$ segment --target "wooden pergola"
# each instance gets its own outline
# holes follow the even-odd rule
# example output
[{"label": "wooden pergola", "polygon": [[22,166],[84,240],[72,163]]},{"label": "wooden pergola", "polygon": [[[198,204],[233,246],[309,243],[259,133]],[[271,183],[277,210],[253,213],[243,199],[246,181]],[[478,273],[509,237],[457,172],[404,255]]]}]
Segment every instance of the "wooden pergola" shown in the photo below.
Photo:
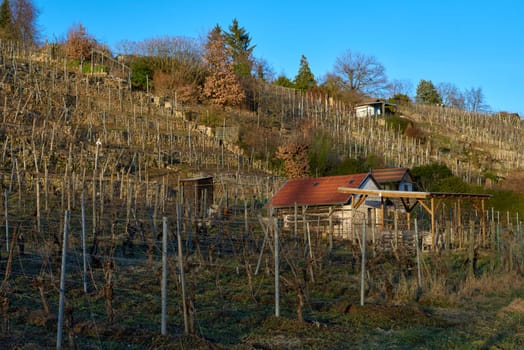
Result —
[{"label": "wooden pergola", "polygon": [[[351,194],[352,198],[353,208],[358,209],[365,201],[369,196],[381,198],[381,209],[384,213],[385,203],[385,199],[391,199],[395,198],[400,200],[404,207],[408,216],[408,226],[410,221],[410,213],[418,204],[430,215],[431,221],[431,230],[432,246],[436,247],[437,239],[435,227],[435,214],[440,207],[443,201],[449,199],[457,201],[458,217],[461,218],[461,202],[464,200],[471,201],[474,207],[480,212],[482,243],[484,246],[486,242],[486,224],[485,201],[491,197],[491,195],[481,194],[459,193],[431,192],[407,191],[379,190],[360,189],[344,187],[338,187],[339,192]],[[384,226],[384,215],[382,215],[382,226]]]}]

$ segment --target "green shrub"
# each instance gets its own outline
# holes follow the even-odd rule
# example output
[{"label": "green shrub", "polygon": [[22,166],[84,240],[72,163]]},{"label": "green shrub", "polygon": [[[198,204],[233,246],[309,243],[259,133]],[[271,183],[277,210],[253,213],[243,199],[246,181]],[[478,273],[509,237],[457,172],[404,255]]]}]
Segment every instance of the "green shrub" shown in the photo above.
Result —
[{"label": "green shrub", "polygon": [[82,72],[86,74],[91,73],[107,73],[108,69],[107,70],[107,66],[96,64],[92,66],[89,62],[84,62],[83,66],[82,67]]},{"label": "green shrub", "polygon": [[153,63],[147,58],[139,58],[134,60],[131,64],[131,83],[133,88],[146,91],[148,87],[151,88],[154,69]]},{"label": "green shrub", "polygon": [[386,116],[388,117],[384,117],[385,122],[387,126],[394,130],[398,130],[402,133],[404,133],[410,122],[410,120],[409,119],[398,116]]},{"label": "green shrub", "polygon": [[400,94],[400,93],[395,95],[386,101],[399,105],[410,105],[412,101],[411,100],[409,96],[405,94]]},{"label": "green shrub", "polygon": [[342,175],[347,174],[362,173],[368,171],[364,163],[361,159],[347,158],[336,165],[329,173],[328,175]]},{"label": "green shrub", "polygon": [[337,165],[337,156],[332,149],[333,141],[332,137],[328,133],[319,131],[314,136],[309,151],[309,161],[311,174],[314,176],[324,176],[330,173]]},{"label": "green shrub", "polygon": [[449,178],[458,179],[454,177],[452,171],[445,164],[439,163],[432,163],[432,164],[415,167],[410,170],[416,182],[419,186],[421,190],[428,191],[440,192],[444,192],[441,187],[442,182],[442,186],[446,186],[450,185],[447,182]]},{"label": "green shrub", "polygon": [[495,210],[503,212],[509,211],[514,213],[515,212],[524,213],[524,195],[522,194],[507,190],[491,190],[487,192],[493,196],[487,203],[488,206],[495,208]]}]

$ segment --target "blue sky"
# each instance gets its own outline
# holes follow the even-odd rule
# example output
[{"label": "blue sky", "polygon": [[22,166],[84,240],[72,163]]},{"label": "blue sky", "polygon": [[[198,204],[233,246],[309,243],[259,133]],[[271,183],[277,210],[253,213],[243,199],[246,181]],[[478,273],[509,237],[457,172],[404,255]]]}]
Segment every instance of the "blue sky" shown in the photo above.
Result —
[{"label": "blue sky", "polygon": [[430,80],[434,83],[453,83],[461,90],[481,87],[486,103],[495,111],[504,110],[524,114],[524,1],[518,0],[447,0],[371,1],[331,0],[315,1],[276,0],[256,1],[182,0],[171,1],[165,0],[136,1],[132,0],[91,0],[86,2],[65,0],[33,0],[40,11],[38,24],[45,40],[54,41],[65,37],[68,30],[73,24],[82,23],[91,36],[113,48],[123,40],[140,41],[144,39],[166,36],[205,37],[208,31],[217,24],[226,30],[234,18],[248,31],[255,46],[254,57],[265,59],[277,75],[284,74],[292,79],[297,73],[301,55],[305,55],[318,81],[333,68],[336,59],[349,49],[374,56],[385,66],[388,79],[406,80],[412,82],[413,94],[420,79]]}]

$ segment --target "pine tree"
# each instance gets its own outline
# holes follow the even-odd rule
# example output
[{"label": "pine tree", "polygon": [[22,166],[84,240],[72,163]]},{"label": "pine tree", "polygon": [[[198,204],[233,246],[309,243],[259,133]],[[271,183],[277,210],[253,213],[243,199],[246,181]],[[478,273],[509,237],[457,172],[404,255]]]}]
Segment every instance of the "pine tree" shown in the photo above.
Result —
[{"label": "pine tree", "polygon": [[418,85],[416,91],[416,102],[426,104],[442,104],[442,98],[433,84],[430,80],[421,80]]},{"label": "pine tree", "polygon": [[293,82],[288,78],[284,75],[280,75],[274,82],[274,85],[280,86],[288,88],[295,88],[295,86]]},{"label": "pine tree", "polygon": [[299,70],[295,78],[294,83],[295,87],[300,90],[305,91],[309,90],[310,88],[315,87],[317,83],[312,72],[310,68],[306,57],[303,54],[301,57]]},{"label": "pine tree", "polygon": [[228,106],[238,106],[245,100],[245,96],[234,70],[234,64],[228,57],[222,33],[221,27],[217,25],[214,29],[210,31],[206,45],[206,52],[204,58],[209,70],[209,74],[205,80],[203,92],[206,97],[214,104],[219,105],[223,107]]},{"label": "pine tree", "polygon": [[229,32],[224,33],[224,40],[229,54],[234,64],[234,71],[241,77],[246,77],[251,76],[251,71],[253,64],[252,53],[255,47],[256,46],[251,46],[251,39],[245,28],[239,26],[238,20],[234,18],[233,22],[229,28]]},{"label": "pine tree", "polygon": [[3,0],[0,6],[0,38],[3,40],[17,40],[18,38],[16,27],[14,25],[12,13],[10,4],[8,0]]}]

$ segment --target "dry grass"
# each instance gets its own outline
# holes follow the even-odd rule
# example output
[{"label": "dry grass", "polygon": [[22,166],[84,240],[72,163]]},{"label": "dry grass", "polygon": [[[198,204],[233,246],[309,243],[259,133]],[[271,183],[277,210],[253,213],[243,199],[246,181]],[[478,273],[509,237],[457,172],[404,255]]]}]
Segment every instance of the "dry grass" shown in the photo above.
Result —
[{"label": "dry grass", "polygon": [[487,294],[495,294],[508,295],[514,290],[515,286],[524,285],[524,279],[521,274],[513,273],[487,273],[478,278],[467,278],[464,282],[457,294],[460,298],[474,298],[480,296],[484,296]]},{"label": "dry grass", "polygon": [[505,307],[501,308],[497,314],[500,317],[509,314],[514,314],[522,316],[524,316],[524,299],[520,298],[515,298],[510,304]]},{"label": "dry grass", "polygon": [[524,194],[524,172],[514,172],[507,175],[505,180],[501,183],[500,187],[505,190],[508,190],[523,194]]},{"label": "dry grass", "polygon": [[399,281],[398,285],[396,286],[394,296],[392,302],[396,305],[400,305],[408,303],[414,300],[416,296],[418,287],[417,288],[417,283],[416,279],[407,279],[403,276]]},{"label": "dry grass", "polygon": [[447,306],[448,305],[454,305],[456,301],[453,295],[449,291],[446,285],[447,283],[446,276],[432,276],[427,279],[423,279],[423,287],[422,285],[423,292],[420,301],[422,304],[441,305]]}]

